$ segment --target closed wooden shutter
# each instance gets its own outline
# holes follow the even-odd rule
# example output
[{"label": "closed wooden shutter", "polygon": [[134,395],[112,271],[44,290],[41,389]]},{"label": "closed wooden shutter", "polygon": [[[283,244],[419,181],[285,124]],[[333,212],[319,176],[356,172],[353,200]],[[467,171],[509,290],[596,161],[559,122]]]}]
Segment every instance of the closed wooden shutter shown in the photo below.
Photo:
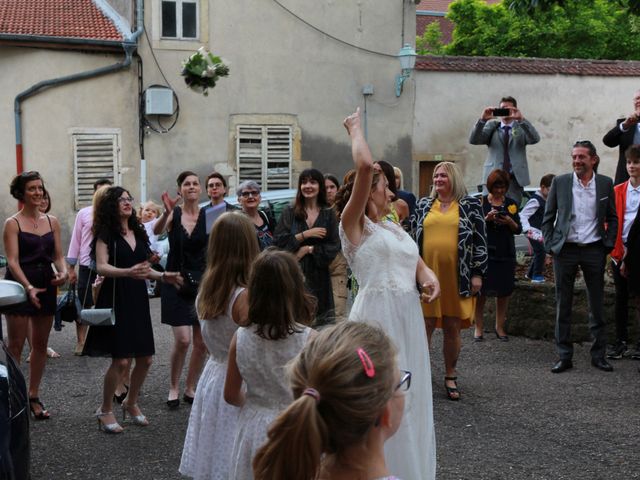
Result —
[{"label": "closed wooden shutter", "polygon": [[74,160],[75,200],[75,208],[79,209],[91,204],[93,195],[93,185],[96,180],[103,178],[108,178],[118,185],[119,181],[118,171],[119,139],[117,134],[104,134],[78,133],[72,135]]},{"label": "closed wooden shutter", "polygon": [[239,183],[248,180],[259,182],[263,191],[290,188],[291,178],[292,138],[292,126],[274,126],[242,125],[237,127],[236,137],[237,167]]}]

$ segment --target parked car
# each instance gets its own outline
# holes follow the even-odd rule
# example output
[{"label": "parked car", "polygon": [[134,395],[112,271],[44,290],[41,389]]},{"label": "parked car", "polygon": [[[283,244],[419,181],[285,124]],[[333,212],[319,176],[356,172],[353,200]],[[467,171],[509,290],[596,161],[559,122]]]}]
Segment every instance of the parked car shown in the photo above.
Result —
[{"label": "parked car", "polygon": [[[25,480],[30,478],[29,406],[25,380],[20,369],[14,360],[9,354],[2,340],[2,332],[0,327],[0,403],[0,479],[15,480]],[[7,280],[0,280],[0,313],[4,312],[8,307],[28,301],[23,285]]]}]

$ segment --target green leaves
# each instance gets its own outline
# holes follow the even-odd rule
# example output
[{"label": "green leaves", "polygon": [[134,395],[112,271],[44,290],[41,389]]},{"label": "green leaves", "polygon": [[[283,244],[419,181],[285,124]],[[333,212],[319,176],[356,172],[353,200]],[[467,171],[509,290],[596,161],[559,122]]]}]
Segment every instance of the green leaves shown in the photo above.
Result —
[{"label": "green leaves", "polygon": [[479,0],[458,0],[450,5],[448,17],[455,25],[452,42],[444,48],[444,53],[452,55],[499,56],[557,58],[623,59],[630,60],[640,59],[640,36],[635,33],[640,26],[640,21],[628,14],[633,4],[640,0],[621,0],[619,2],[604,0],[506,0],[502,3],[491,5]]},{"label": "green leaves", "polygon": [[215,87],[217,80],[221,77],[225,77],[229,75],[229,67],[225,65],[220,57],[214,55],[203,47],[200,47],[197,52],[191,55],[188,60],[184,61],[183,60],[181,74],[184,78],[187,85],[192,89],[200,92],[207,97],[208,93],[208,89]]}]

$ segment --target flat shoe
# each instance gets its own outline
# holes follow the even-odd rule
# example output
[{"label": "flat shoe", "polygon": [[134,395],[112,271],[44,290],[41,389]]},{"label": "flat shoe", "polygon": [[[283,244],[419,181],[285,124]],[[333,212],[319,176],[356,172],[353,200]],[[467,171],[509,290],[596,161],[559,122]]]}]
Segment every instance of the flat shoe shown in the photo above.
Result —
[{"label": "flat shoe", "polygon": [[190,396],[185,393],[183,396],[183,400],[184,402],[189,404],[193,404],[194,400],[194,397]]},{"label": "flat shoe", "polygon": [[552,374],[553,373],[561,373],[569,369],[573,368],[573,365],[571,360],[564,360],[560,359],[562,360],[557,361],[551,369]]},{"label": "flat shoe", "polygon": [[167,405],[170,410],[174,410],[178,408],[179,407],[180,401],[177,397],[176,399],[168,400],[166,402]]},{"label": "flat shoe", "polygon": [[495,329],[495,334],[497,338],[498,339],[503,342],[508,342],[509,340],[508,336],[506,335],[500,335]]},{"label": "flat shoe", "polygon": [[473,341],[477,343],[478,342],[483,342],[484,340],[483,334],[479,336],[475,336],[473,337]]}]

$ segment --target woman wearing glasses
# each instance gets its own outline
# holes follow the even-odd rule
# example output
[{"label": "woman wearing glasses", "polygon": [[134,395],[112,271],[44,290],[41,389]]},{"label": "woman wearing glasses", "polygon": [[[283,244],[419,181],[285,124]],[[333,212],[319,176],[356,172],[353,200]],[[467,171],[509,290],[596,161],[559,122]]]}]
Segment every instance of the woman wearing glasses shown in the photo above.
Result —
[{"label": "woman wearing glasses", "polygon": [[[199,280],[206,266],[206,250],[208,237],[206,230],[205,209],[200,209],[198,202],[202,191],[198,176],[192,171],[183,171],[177,177],[178,197],[172,198],[166,191],[161,196],[165,208],[154,227],[154,232],[157,236],[167,230],[170,248],[167,260],[167,271],[180,271],[185,278],[185,285],[179,290],[172,287],[166,287],[161,289],[161,322],[172,327],[174,343],[170,359],[170,384],[167,402],[169,409],[179,408],[180,379],[190,345],[194,344],[189,363],[182,400],[192,405],[197,383],[207,354],[195,308],[195,302]],[[183,204],[177,205],[180,198]]]},{"label": "woman wearing glasses", "polygon": [[[295,400],[270,426],[267,441],[254,458],[254,479],[261,480],[280,478],[302,479],[319,478],[328,479],[349,478],[387,480],[398,479],[389,475],[393,471],[385,461],[385,442],[394,435],[401,425],[405,404],[405,395],[411,384],[411,373],[399,370],[396,361],[396,348],[383,330],[363,323],[345,322],[321,332],[308,343],[289,368],[290,383]],[[431,452],[420,452],[426,456]]]},{"label": "woman wearing glasses", "polygon": [[112,356],[112,361],[104,377],[102,405],[96,412],[98,427],[108,433],[121,433],[123,429],[116,419],[112,410],[114,394],[131,358],[135,358],[135,365],[131,373],[129,390],[122,404],[123,421],[128,413],[133,424],[144,427],[149,423],[137,404],[139,392],[148,372],[155,350],[146,284],[147,278],[176,285],[181,280],[177,272],[158,272],[150,268],[148,258],[151,252],[147,235],[143,226],[139,223],[134,210],[133,199],[124,188],[117,186],[108,188],[94,213],[94,241],[92,249],[98,274],[105,277],[96,300],[96,308],[114,308],[115,326],[93,326],[89,329],[83,353],[93,356]]},{"label": "woman wearing glasses", "polygon": [[254,225],[259,246],[261,251],[267,248],[273,244],[273,234],[276,224],[275,220],[270,212],[259,209],[261,198],[261,189],[257,182],[250,180],[241,183],[237,189],[238,200],[244,213],[250,218]]}]

